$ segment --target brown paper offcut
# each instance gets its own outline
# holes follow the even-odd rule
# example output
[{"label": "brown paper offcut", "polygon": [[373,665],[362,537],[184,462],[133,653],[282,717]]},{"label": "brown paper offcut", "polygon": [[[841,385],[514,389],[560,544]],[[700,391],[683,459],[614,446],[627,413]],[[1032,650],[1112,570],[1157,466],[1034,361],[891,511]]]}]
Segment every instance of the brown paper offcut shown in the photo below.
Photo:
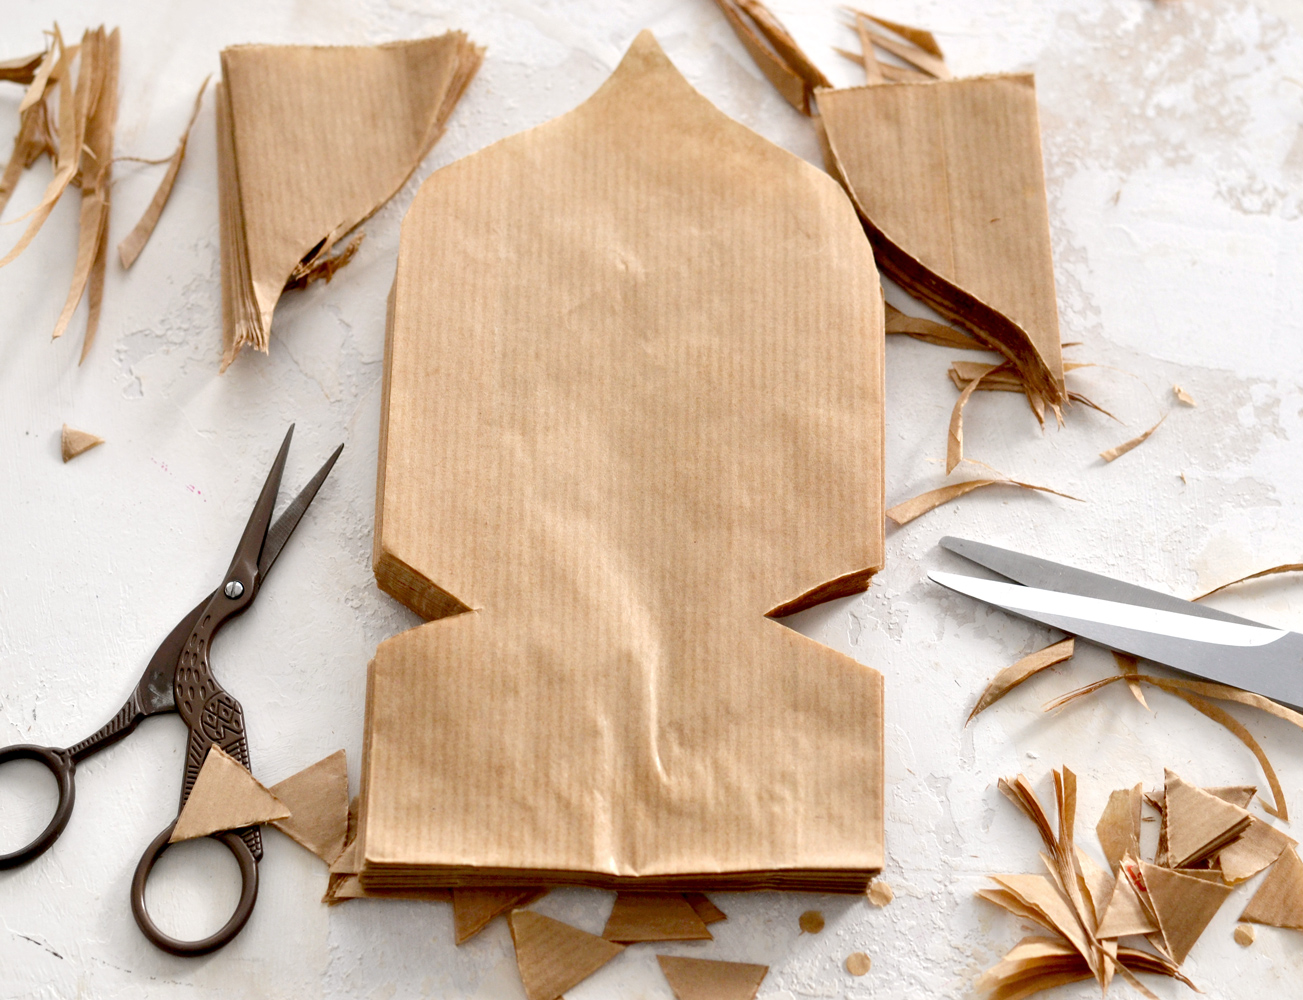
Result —
[{"label": "brown paper offcut", "polygon": [[452,889],[455,943],[459,945],[468,940],[484,928],[497,916],[515,908],[522,907],[540,898],[548,890],[535,887],[498,889]]},{"label": "brown paper offcut", "polygon": [[996,675],[983,692],[966,721],[965,726],[977,715],[1021,684],[1046,668],[1071,659],[1075,650],[1075,638],[1068,637],[1023,657]]},{"label": "brown paper offcut", "polygon": [[319,267],[330,268],[329,255],[336,242],[394,195],[443,133],[445,122],[480,64],[483,52],[458,31],[437,37],[372,46],[331,47],[243,45],[222,51],[222,80],[217,89],[218,160],[222,248],[224,369],[246,344],[266,352],[274,308],[285,286]]},{"label": "brown paper offcut", "polygon": [[676,1000],[753,1000],[768,970],[769,966],[664,955],[657,955],[657,960]]},{"label": "brown paper offcut", "polygon": [[626,944],[643,941],[705,940],[714,937],[700,916],[682,894],[665,893],[619,892],[602,934],[605,939]]},{"label": "brown paper offcut", "polygon": [[193,110],[172,157],[168,161],[168,167],[143,215],[128,235],[118,246],[119,256],[122,267],[127,270],[132,266],[152,234],[170,197],[186,153],[190,135],[201,108],[203,97],[210,79],[206,77],[201,85],[194,102]]},{"label": "brown paper offcut", "polygon": [[860,213],[882,271],[915,296],[1010,360],[1030,394],[1056,407],[1066,400],[1035,88],[1031,75],[1007,75],[819,91],[818,98],[828,169],[844,183]]},{"label": "brown paper offcut", "polygon": [[168,843],[173,843],[218,832],[282,820],[290,817],[290,811],[276,796],[257,781],[244,766],[216,745],[212,745],[179,815]]},{"label": "brown paper offcut", "polygon": [[1287,847],[1268,873],[1238,920],[1247,922],[1303,930],[1303,864],[1293,847]]},{"label": "brown paper offcut", "polygon": [[[0,211],[5,206],[20,174],[43,153],[49,153],[55,170],[38,205],[19,218],[30,220],[17,241],[0,261],[1,267],[15,260],[37,235],[68,186],[77,186],[81,192],[77,246],[70,287],[52,333],[55,340],[63,335],[84,296],[88,302],[87,320],[80,358],[83,362],[97,333],[102,307],[106,260],[114,136],[117,121],[120,41],[118,29],[108,33],[103,26],[85,32],[79,45],[66,45],[56,24],[51,36],[51,45],[33,76],[20,107],[20,125],[14,152],[0,181]],[[49,97],[55,96],[57,111],[51,114]]]},{"label": "brown paper offcut", "polygon": [[65,424],[61,428],[60,447],[62,460],[65,464],[72,459],[103,443],[104,439],[88,432],[75,429]]},{"label": "brown paper offcut", "polygon": [[805,115],[813,114],[812,97],[815,89],[830,87],[831,83],[804,53],[781,22],[758,0],[716,0],[716,4],[727,19],[734,32],[764,75],[791,105]]},{"label": "brown paper offcut", "polygon": [[[1146,995],[1153,996],[1135,977],[1135,972],[1154,972],[1188,982],[1171,959],[1119,947],[1116,937],[1104,933],[1118,928],[1163,927],[1161,918],[1149,918],[1149,904],[1128,890],[1127,865],[1135,866],[1130,856],[1125,857],[1116,881],[1075,845],[1074,832],[1077,792],[1075,775],[1066,768],[1053,772],[1057,820],[1053,823],[1024,776],[999,782],[1000,789],[1036,827],[1047,850],[1041,856],[1048,874],[991,875],[998,888],[978,890],[979,896],[1054,933],[1056,937],[1025,939],[978,980],[978,989],[998,997],[1020,997],[1064,983],[1094,977],[1104,991],[1116,974]],[[1173,937],[1181,943],[1186,925],[1170,916]],[[1200,879],[1182,877],[1187,881],[1206,886]],[[1214,889],[1227,889],[1218,879]]]},{"label": "brown paper offcut", "polygon": [[344,850],[348,828],[349,801],[347,768],[345,751],[340,750],[292,776],[272,786],[270,792],[289,810],[290,816],[272,821],[274,826],[327,863],[332,864]]},{"label": "brown paper offcut", "polygon": [[993,486],[1011,486],[1030,491],[1044,492],[1080,502],[1079,498],[1043,486],[1003,478],[999,479],[979,479],[950,484],[924,493],[894,506],[886,511],[885,515],[898,525],[902,526],[930,511],[977,489]]},{"label": "brown paper offcut", "polygon": [[1171,770],[1165,771],[1165,798],[1164,821],[1166,827],[1170,868],[1190,868],[1215,855],[1237,838],[1249,827],[1252,818],[1246,810],[1185,782]]},{"label": "brown paper offcut", "polygon": [[529,910],[517,909],[510,914],[509,922],[517,963],[527,1000],[554,1000],[617,956],[625,947]]},{"label": "brown paper offcut", "polygon": [[366,887],[576,884],[660,891],[780,888],[862,892],[882,863],[882,687],[879,673],[767,619],[865,589],[882,560],[882,306],[872,255],[851,205],[831,178],[721,114],[679,75],[649,33],[641,33],[611,79],[579,109],[441,169],[423,184],[404,223],[387,340],[374,563],[379,586],[432,621],[381,644],[370,672],[360,878]]}]

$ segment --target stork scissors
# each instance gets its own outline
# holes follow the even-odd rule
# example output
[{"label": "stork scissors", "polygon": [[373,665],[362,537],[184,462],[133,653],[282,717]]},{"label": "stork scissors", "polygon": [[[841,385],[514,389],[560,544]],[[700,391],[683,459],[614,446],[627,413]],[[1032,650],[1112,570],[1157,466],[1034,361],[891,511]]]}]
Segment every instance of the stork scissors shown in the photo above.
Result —
[{"label": "stork scissors", "polygon": [[[58,805],[47,827],[25,848],[0,856],[0,870],[28,863],[48,850],[67,826],[74,803],[76,764],[129,735],[146,717],[177,711],[189,728],[180,805],[184,806],[211,746],[218,746],[248,768],[250,759],[241,704],[218,683],[210,670],[209,653],[214,634],[229,620],[250,608],[265,578],[342,451],[342,443],[273,524],[271,520],[294,428],[291,424],[265,482],[223,581],[174,627],[155,652],[133,692],[113,719],[92,735],[67,749],[24,744],[0,749],[0,764],[19,759],[34,760],[52,771],[58,786]],[[163,933],[150,917],[145,904],[145,885],[155,863],[168,846],[175,820],[148,845],[137,866],[131,885],[132,912],[142,932],[156,947],[179,956],[199,956],[219,949],[235,937],[248,921],[256,901],[262,845],[260,830],[256,826],[212,835],[233,853],[241,872],[241,895],[233,915],[221,929],[203,940],[183,941]]]}]

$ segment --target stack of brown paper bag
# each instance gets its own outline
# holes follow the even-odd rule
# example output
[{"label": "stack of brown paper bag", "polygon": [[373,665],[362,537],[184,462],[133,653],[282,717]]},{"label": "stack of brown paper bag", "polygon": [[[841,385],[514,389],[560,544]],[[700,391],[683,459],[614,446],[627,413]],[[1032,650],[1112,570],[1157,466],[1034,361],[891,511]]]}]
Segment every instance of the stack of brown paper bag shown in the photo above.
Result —
[{"label": "stack of brown paper bag", "polygon": [[331,276],[356,248],[356,239],[342,255],[330,255],[337,242],[396,193],[443,132],[446,120],[481,63],[482,51],[458,31],[437,37],[373,46],[332,47],[243,45],[222,51],[222,80],[216,90],[225,368],[246,344],[266,352],[274,308],[284,288]]},{"label": "stack of brown paper bag", "polygon": [[374,559],[378,585],[431,621],[382,643],[370,668],[359,836],[335,866],[336,876],[355,874],[353,894],[563,884],[664,891],[772,888],[861,892],[883,863],[882,678],[876,671],[789,629],[773,618],[864,589],[883,559],[883,309],[873,256],[853,206],[835,180],[720,113],[678,74],[649,33],[640,35],[611,79],[578,109],[439,170],[422,186],[405,220],[389,311]]}]

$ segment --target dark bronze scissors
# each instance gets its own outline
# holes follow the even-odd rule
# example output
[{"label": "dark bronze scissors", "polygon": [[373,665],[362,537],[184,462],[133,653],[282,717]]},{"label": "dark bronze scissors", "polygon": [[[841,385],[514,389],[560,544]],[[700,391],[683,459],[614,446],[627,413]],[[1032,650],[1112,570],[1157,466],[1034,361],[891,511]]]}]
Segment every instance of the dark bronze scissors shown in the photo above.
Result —
[{"label": "dark bronze scissors", "polygon": [[[184,806],[211,746],[217,746],[249,768],[249,757],[242,706],[214,678],[208,660],[213,635],[229,620],[247,610],[257,596],[260,586],[343,449],[342,443],[275,522],[271,520],[293,431],[292,424],[270,471],[222,583],[181,620],[158,647],[131,696],[108,724],[86,739],[66,749],[23,744],[0,749],[0,764],[17,759],[30,759],[45,765],[57,779],[59,798],[55,814],[43,832],[27,847],[0,857],[0,870],[28,863],[49,849],[68,824],[74,802],[74,777],[77,763],[131,734],[145,717],[178,711],[189,729],[180,805]],[[144,850],[130,887],[133,914],[144,935],[159,948],[176,955],[195,956],[210,953],[232,940],[248,921],[256,901],[262,845],[260,829],[253,827],[212,835],[230,850],[240,866],[242,885],[239,903],[226,925],[206,939],[185,942],[166,935],[155,925],[145,907],[145,885],[155,863],[167,848],[175,820]]]}]

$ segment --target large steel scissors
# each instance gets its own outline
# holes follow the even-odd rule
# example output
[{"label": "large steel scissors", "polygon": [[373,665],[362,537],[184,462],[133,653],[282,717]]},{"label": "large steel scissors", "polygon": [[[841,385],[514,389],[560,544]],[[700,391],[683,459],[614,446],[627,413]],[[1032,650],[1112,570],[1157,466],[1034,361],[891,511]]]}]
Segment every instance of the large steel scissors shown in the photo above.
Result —
[{"label": "large steel scissors", "polygon": [[1060,630],[1105,647],[1164,665],[1188,674],[1261,694],[1294,708],[1303,709],[1303,634],[1274,628],[1217,609],[1040,558],[965,539],[943,537],[939,545],[1006,578],[1007,582],[943,572],[929,572],[932,581],[1021,617]]},{"label": "large steel scissors", "polygon": [[[67,748],[23,744],[0,749],[0,764],[19,759],[33,760],[50,769],[58,784],[58,805],[48,825],[28,846],[0,857],[0,870],[28,863],[47,851],[67,826],[74,805],[76,764],[129,735],[148,716],[178,712],[189,730],[180,805],[184,806],[211,746],[218,746],[248,768],[250,763],[242,705],[215,679],[208,660],[212,641],[219,628],[252,605],[265,578],[342,451],[342,443],[277,519],[271,520],[293,431],[291,424],[265,482],[222,582],[175,626],[155,652],[133,692],[112,720],[88,738]],[[235,856],[241,872],[241,895],[233,915],[219,931],[199,941],[182,941],[163,933],[146,911],[145,886],[152,868],[168,846],[175,820],[146,847],[130,886],[133,915],[145,936],[158,947],[175,955],[192,956],[207,954],[230,942],[247,923],[256,901],[262,845],[260,830],[254,827],[214,834]]]}]

